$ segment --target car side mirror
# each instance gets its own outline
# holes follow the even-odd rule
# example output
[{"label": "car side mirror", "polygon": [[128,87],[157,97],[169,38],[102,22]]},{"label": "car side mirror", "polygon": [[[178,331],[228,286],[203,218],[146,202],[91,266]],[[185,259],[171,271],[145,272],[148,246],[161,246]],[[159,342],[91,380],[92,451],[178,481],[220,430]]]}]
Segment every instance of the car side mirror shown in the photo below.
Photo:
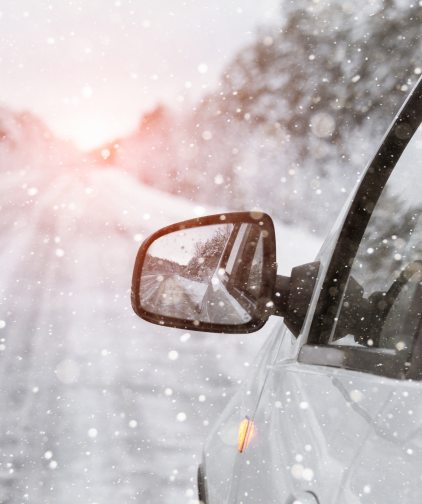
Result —
[{"label": "car side mirror", "polygon": [[253,332],[261,328],[273,312],[273,296],[276,279],[276,252],[274,226],[271,218],[266,214],[259,212],[235,212],[215,215],[189,220],[161,229],[146,240],[139,249],[133,273],[131,298],[134,312],[147,321],[172,327],[212,332],[239,333]]}]

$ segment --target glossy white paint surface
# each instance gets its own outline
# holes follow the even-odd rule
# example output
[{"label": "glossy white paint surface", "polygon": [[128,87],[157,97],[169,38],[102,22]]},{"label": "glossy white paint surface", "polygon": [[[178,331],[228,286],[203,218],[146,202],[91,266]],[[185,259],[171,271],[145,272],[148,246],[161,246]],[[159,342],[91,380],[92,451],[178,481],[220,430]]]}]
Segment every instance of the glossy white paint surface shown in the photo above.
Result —
[{"label": "glossy white paint surface", "polygon": [[[321,265],[315,290],[301,334],[297,339],[280,323],[259,355],[257,369],[248,382],[229,405],[206,444],[204,452],[204,465],[207,478],[209,504],[356,504],[360,503],[381,504],[420,504],[422,492],[422,383],[388,378],[367,373],[331,367],[298,363],[297,356],[300,348],[307,338],[321,287],[338,237],[352,200],[353,194],[317,257]],[[254,421],[255,435],[244,453],[239,453],[236,446],[237,428],[246,415]]]},{"label": "glossy white paint surface", "polygon": [[[257,367],[243,388],[231,402],[206,443],[203,464],[207,476],[208,504],[420,504],[422,497],[422,381],[388,378],[370,373],[299,362],[297,358],[301,347],[307,340],[319,296],[339,235],[359,187],[357,186],[346,205],[317,257],[320,267],[312,299],[299,338],[295,338],[282,323],[277,326],[259,355]],[[394,154],[398,167],[404,156],[396,142],[398,128],[408,120],[417,127],[420,122],[421,79],[399,115],[400,119],[392,128],[375,159],[387,170]],[[244,452],[239,454],[236,444],[236,430],[245,415],[253,421],[255,434]],[[362,200],[371,203],[370,192],[375,186],[363,187]],[[414,205],[413,220],[421,207]],[[407,162],[405,175],[414,164]],[[381,172],[371,171],[367,180]],[[377,183],[382,190],[384,183],[381,177]],[[409,144],[419,139],[416,134]],[[411,260],[420,262],[418,256]],[[415,189],[416,198],[421,194]],[[374,362],[379,367],[383,362]]]}]

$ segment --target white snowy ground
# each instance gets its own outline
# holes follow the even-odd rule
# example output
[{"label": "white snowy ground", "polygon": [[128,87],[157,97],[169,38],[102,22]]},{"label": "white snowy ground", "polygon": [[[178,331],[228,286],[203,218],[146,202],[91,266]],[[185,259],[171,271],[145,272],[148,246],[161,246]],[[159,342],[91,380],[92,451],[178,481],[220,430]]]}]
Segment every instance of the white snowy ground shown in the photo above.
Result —
[{"label": "white snowy ground", "polygon": [[[268,329],[246,336],[204,334],[161,328],[142,321],[132,313],[129,297],[132,265],[140,240],[158,227],[198,215],[202,210],[189,202],[143,187],[128,175],[116,170],[85,170],[0,172],[0,400],[0,503],[5,504],[57,504],[164,503],[174,504],[196,502],[195,478],[203,440],[241,378],[248,372],[248,364],[268,333]],[[316,238],[289,228],[279,229],[279,262],[286,274],[291,266],[312,260],[320,243]]]}]

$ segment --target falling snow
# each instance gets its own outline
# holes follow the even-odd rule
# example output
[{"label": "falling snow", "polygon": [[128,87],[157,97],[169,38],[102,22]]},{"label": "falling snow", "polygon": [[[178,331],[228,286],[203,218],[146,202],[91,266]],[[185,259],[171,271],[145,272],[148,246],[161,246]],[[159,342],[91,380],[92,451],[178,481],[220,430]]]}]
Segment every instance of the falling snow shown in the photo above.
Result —
[{"label": "falling snow", "polygon": [[[420,482],[420,400],[413,382],[401,394],[388,388],[389,378],[369,387],[351,371],[345,379],[320,369],[301,382],[296,369],[282,375],[297,347],[292,334],[280,335],[280,319],[248,338],[156,327],[135,317],[130,308],[130,281],[134,259],[141,241],[163,225],[220,211],[258,208],[270,212],[276,219],[279,271],[287,275],[293,266],[312,261],[321,241],[393,115],[422,72],[420,65],[420,10],[417,4],[395,2],[386,14],[383,2],[283,2],[283,16],[279,15],[279,2],[215,3],[188,2],[166,9],[117,0],[99,8],[78,2],[28,4],[22,12],[7,0],[0,13],[2,52],[0,59],[3,96],[0,111],[0,226],[2,230],[0,298],[0,402],[3,412],[0,422],[0,503],[102,504],[106,502],[197,503],[195,480],[204,440],[236,390],[244,391],[234,419],[227,417],[217,432],[219,482],[231,482],[223,462],[239,456],[236,446],[240,418],[252,413],[257,426],[242,469],[250,478],[272,476],[289,502],[294,498],[289,486],[314,490],[323,481],[342,481],[355,502],[388,502],[387,481],[394,481],[405,497],[394,502],[407,502],[410,482]],[[399,225],[381,240],[375,233],[362,254],[371,260],[387,248],[398,268],[408,256]],[[254,356],[271,334],[281,351],[258,368]],[[238,491],[238,502],[265,502],[247,486]],[[389,352],[403,352],[410,347],[401,333]],[[396,446],[400,453],[383,472],[383,453],[391,454]],[[344,453],[355,472],[350,476],[338,462]],[[365,350],[375,355],[377,340],[368,338]],[[353,460],[354,453],[371,462],[368,467]],[[57,137],[71,138],[87,151]],[[281,473],[289,478],[290,485],[283,485]],[[273,429],[263,437],[263,426]],[[327,464],[317,463],[327,454]]]}]

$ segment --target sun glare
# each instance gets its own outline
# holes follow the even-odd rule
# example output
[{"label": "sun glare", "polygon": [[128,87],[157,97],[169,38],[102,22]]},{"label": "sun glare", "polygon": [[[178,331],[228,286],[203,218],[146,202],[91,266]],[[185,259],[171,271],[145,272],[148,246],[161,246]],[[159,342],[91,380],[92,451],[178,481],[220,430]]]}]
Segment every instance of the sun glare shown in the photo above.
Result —
[{"label": "sun glare", "polygon": [[115,139],[122,134],[123,127],[116,121],[112,122],[99,116],[95,117],[81,116],[74,120],[71,124],[67,123],[65,130],[66,131],[65,136],[74,142],[77,146],[83,150],[90,150],[101,146]]}]

